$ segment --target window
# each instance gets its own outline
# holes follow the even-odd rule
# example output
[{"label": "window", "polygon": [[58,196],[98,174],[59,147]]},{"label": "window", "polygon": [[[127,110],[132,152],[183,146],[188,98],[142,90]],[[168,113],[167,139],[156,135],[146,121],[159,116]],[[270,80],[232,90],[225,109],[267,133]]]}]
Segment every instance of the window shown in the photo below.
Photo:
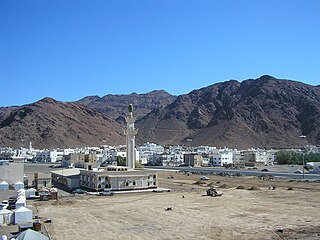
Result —
[{"label": "window", "polygon": [[155,180],[156,176],[156,175],[154,175],[153,177]]},{"label": "window", "polygon": [[153,185],[156,185],[156,182],[153,182]]},{"label": "window", "polygon": [[99,177],[98,180],[101,181],[101,177]]},{"label": "window", "polygon": [[126,186],[130,185],[128,184],[130,183],[126,182]]},{"label": "window", "polygon": [[133,186],[137,185],[136,184],[134,180],[133,182]]},{"label": "window", "polygon": [[101,188],[101,184],[98,184],[98,188],[100,189]]}]

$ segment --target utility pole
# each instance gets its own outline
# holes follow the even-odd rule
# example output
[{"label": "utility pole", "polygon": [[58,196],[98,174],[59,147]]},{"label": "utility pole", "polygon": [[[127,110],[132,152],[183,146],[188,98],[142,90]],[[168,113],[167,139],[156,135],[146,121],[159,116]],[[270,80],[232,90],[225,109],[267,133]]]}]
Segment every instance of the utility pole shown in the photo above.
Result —
[{"label": "utility pole", "polygon": [[192,139],[191,138],[187,138],[186,140],[189,144],[188,155],[188,164],[190,168],[190,160],[191,150],[189,153],[189,150],[191,146]]},{"label": "utility pole", "polygon": [[[302,172],[303,174],[303,180],[305,177],[305,164],[304,153],[302,149],[302,154],[303,168]],[[299,138],[304,139],[307,137],[305,135],[301,135],[300,137],[299,135]]]}]

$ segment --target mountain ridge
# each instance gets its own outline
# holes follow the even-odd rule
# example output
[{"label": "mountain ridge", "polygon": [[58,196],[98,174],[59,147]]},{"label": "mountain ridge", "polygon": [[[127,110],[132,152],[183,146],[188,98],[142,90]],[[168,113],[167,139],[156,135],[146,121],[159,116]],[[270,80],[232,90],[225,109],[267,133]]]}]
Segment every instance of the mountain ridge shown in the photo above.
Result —
[{"label": "mountain ridge", "polygon": [[[155,90],[150,92],[141,94],[134,93],[128,94],[108,94],[102,97],[94,96],[89,96],[73,102],[79,104],[91,109],[107,114],[111,118],[115,120],[119,119],[119,118],[123,120],[127,113],[127,108],[129,103],[132,103],[135,107],[135,117],[139,119],[141,117],[145,115],[150,112],[153,108],[165,106],[172,102],[176,97],[163,90]],[[124,123],[121,120],[120,123]]]},{"label": "mountain ridge", "polygon": [[121,126],[119,124],[100,113],[73,103],[65,103],[46,97],[34,103],[25,105],[14,109],[7,118],[0,123],[0,142],[2,146],[19,147],[27,145],[29,141],[32,141],[34,146],[42,148],[63,147],[75,147],[108,144],[112,145],[117,144],[124,143]]},{"label": "mountain ridge", "polygon": [[175,143],[186,144],[186,139],[193,138],[192,145],[207,145],[237,147],[284,147],[297,146],[303,144],[298,136],[302,134],[307,135],[310,144],[320,144],[319,124],[320,112],[320,89],[312,86],[295,81],[279,79],[266,75],[254,80],[250,79],[240,82],[231,80],[226,82],[218,83],[193,91],[188,94],[180,95],[174,102],[163,109],[159,109],[148,114],[137,123],[142,134],[137,137],[139,142],[160,140],[164,144],[171,144]]},{"label": "mountain ridge", "polygon": [[[157,90],[144,94],[108,94],[102,97],[96,96],[88,96],[73,102],[61,102],[48,97],[31,104],[0,108],[0,146],[21,146],[21,138],[29,139],[37,145],[43,147],[65,147],[108,144],[114,145],[124,143],[125,137],[121,130],[125,125],[125,118],[128,104],[132,102],[135,107],[134,113],[137,118],[136,124],[139,129],[137,139],[138,145],[147,142],[155,142],[161,144],[209,145],[220,147],[246,148],[253,147],[295,147],[310,144],[320,144],[320,86],[314,86],[291,80],[278,79],[267,74],[256,79],[248,79],[243,81],[231,80],[217,83],[177,96],[173,96],[163,90]],[[302,134],[308,137],[304,140],[298,138]]]}]

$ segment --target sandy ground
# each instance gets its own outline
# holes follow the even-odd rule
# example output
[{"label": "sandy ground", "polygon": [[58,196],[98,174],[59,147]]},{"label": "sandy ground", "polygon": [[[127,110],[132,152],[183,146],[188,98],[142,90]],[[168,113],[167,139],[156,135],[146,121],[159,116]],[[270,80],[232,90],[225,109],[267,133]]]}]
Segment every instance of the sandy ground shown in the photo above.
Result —
[{"label": "sandy ground", "polygon": [[[159,173],[159,187],[172,188],[170,193],[157,193],[121,194],[110,197],[86,196],[64,197],[57,201],[39,202],[34,202],[38,209],[40,218],[52,218],[52,223],[46,224],[51,238],[56,240],[93,239],[247,239],[320,239],[320,183],[283,180],[261,180],[256,178],[240,177],[235,178],[216,176],[211,176],[207,184],[201,185],[193,184],[199,179],[199,175],[192,175],[188,176],[181,173]],[[218,191],[224,192],[222,197],[212,197],[204,196],[209,183],[219,187]],[[267,190],[270,183],[277,188],[274,190]],[[250,187],[254,187],[258,190],[246,190]],[[242,185],[245,189],[235,189]],[[277,228],[282,228],[284,232],[279,232]],[[169,207],[173,209],[169,211],[165,211]],[[287,190],[290,186],[294,190]],[[175,176],[169,179],[168,176]]]}]

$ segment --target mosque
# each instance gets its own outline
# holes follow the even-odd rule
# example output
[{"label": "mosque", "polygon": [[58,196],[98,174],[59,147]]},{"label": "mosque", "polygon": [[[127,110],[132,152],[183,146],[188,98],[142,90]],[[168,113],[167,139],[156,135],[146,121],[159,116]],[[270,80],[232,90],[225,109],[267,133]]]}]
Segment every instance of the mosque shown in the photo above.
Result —
[{"label": "mosque", "polygon": [[109,189],[112,191],[135,190],[148,189],[156,189],[158,186],[157,175],[157,171],[147,170],[135,170],[136,155],[135,154],[135,137],[138,132],[134,125],[136,119],[133,115],[133,106],[131,103],[128,108],[129,113],[126,119],[127,126],[123,133],[126,135],[126,167],[118,166],[113,166],[101,167],[96,169],[90,170],[80,170],[80,187],[98,191],[105,189]]}]

